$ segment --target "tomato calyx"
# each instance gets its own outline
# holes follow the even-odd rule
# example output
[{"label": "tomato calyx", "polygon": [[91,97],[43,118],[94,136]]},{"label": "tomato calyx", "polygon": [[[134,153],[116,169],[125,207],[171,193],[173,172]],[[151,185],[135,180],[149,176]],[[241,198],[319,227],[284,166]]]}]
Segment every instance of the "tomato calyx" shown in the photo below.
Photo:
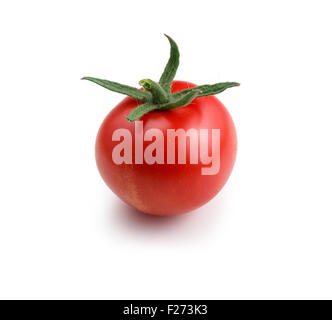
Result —
[{"label": "tomato calyx", "polygon": [[142,102],[143,103],[131,111],[127,118],[128,121],[132,122],[138,119],[147,113],[156,110],[168,110],[188,105],[196,98],[217,94],[231,87],[239,86],[240,84],[236,82],[226,82],[209,85],[203,85],[183,90],[175,93],[171,93],[171,86],[177,71],[179,64],[179,59],[180,55],[177,45],[173,39],[166,35],[165,35],[169,41],[170,45],[170,56],[168,62],[158,83],[150,79],[144,79],[139,81],[139,83],[144,89],[144,90],[107,80],[91,77],[83,77],[82,80],[88,80],[112,91],[124,94]]},{"label": "tomato calyx", "polygon": [[162,86],[158,83],[157,83],[150,79],[144,79],[139,81],[139,85],[140,85],[148,92],[152,95],[152,101],[154,104],[158,104],[167,103],[170,99],[170,94],[164,90]]}]

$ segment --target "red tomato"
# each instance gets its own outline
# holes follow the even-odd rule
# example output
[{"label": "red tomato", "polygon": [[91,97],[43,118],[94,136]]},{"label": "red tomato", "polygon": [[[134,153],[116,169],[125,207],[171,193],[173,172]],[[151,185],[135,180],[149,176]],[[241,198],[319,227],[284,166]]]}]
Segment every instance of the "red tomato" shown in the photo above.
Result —
[{"label": "red tomato", "polygon": [[[99,130],[96,141],[96,159],[98,168],[102,177],[111,190],[126,203],[143,212],[156,215],[173,215],[187,212],[202,206],[215,196],[222,188],[230,175],[235,161],[237,145],[236,134],[234,124],[230,115],[222,103],[214,96],[196,98],[187,106],[165,111],[151,111],[140,118],[144,125],[143,132],[156,127],[164,133],[165,157],[165,164],[147,164],[144,160],[143,164],[115,164],[112,158],[113,148],[120,143],[112,140],[113,132],[120,128],[128,129],[132,135],[132,152],[134,158],[135,152],[135,122],[129,122],[126,118],[131,111],[140,103],[131,97],[127,97],[110,112],[103,122]],[[190,164],[188,160],[186,164],[167,164],[167,129],[182,129],[186,130],[193,129],[220,129],[220,171],[214,175],[202,175],[202,168],[208,167],[198,159],[198,164]],[[172,93],[194,87],[191,83],[180,81],[174,81],[172,85]],[[187,143],[186,150],[186,158],[190,158],[189,149],[191,144]],[[207,148],[211,154],[211,136]],[[152,141],[144,141],[144,150]]]}]

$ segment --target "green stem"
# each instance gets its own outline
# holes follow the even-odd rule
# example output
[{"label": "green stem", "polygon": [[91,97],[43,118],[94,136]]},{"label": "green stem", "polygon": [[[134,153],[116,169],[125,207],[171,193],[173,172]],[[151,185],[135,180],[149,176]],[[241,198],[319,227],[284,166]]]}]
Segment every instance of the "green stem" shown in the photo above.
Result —
[{"label": "green stem", "polygon": [[91,77],[84,77],[83,79],[91,81],[112,91],[125,94],[135,99],[144,102],[131,111],[127,118],[131,122],[138,119],[147,113],[156,110],[169,110],[185,106],[191,103],[196,98],[217,94],[231,87],[239,86],[239,83],[235,82],[228,82],[218,83],[211,85],[203,85],[183,90],[172,94],[171,91],[171,86],[179,64],[179,56],[180,56],[177,44],[169,36],[165,35],[169,41],[170,45],[170,56],[168,62],[158,83],[150,79],[143,79],[138,83],[143,86],[144,90],[114,82]]},{"label": "green stem", "polygon": [[140,105],[131,111],[127,118],[128,121],[132,122],[138,119],[147,113],[156,110],[170,110],[176,108],[185,106],[192,102],[193,99],[198,96],[198,94],[202,91],[198,90],[193,90],[189,92],[188,92],[177,99],[172,98],[169,102],[162,104],[145,103]]},{"label": "green stem", "polygon": [[172,99],[173,97],[172,101],[164,105],[161,109],[168,110],[170,110],[176,108],[185,106],[192,102],[194,98],[198,97],[201,92],[199,89],[193,88],[195,90],[192,90],[189,92],[188,92],[177,99],[177,98],[173,96]]},{"label": "green stem", "polygon": [[171,87],[172,81],[173,81],[177,71],[179,64],[179,59],[180,55],[178,47],[174,40],[167,35],[165,34],[170,43],[171,48],[170,51],[170,57],[161,77],[159,81],[160,85],[164,88],[167,93],[171,93]]},{"label": "green stem", "polygon": [[139,84],[144,87],[145,90],[151,93],[152,97],[152,101],[157,104],[160,104],[165,103],[169,101],[169,96],[161,86],[157,83],[150,79],[144,79],[139,81]]},{"label": "green stem", "polygon": [[233,87],[238,86],[241,84],[234,82],[225,82],[223,83],[219,83],[212,85],[203,85],[192,88],[186,89],[173,94],[173,96],[177,98],[182,96],[193,90],[200,90],[200,92],[197,98],[217,94],[227,89]]},{"label": "green stem", "polygon": [[145,114],[154,110],[156,110],[156,105],[154,104],[148,103],[144,103],[146,104],[142,104],[137,107],[133,109],[127,117],[127,120],[131,122],[137,120]]},{"label": "green stem", "polygon": [[103,87],[112,91],[124,94],[133,98],[144,102],[146,101],[150,101],[152,96],[148,93],[133,87],[114,82],[108,80],[104,80],[96,78],[90,77],[83,77],[82,80],[88,80],[97,84]]}]

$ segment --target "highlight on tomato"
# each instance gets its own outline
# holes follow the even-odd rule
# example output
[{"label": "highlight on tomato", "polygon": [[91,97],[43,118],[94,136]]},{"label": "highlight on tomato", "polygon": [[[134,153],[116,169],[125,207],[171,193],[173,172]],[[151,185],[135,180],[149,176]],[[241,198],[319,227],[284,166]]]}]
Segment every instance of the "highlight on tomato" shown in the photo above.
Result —
[{"label": "highlight on tomato", "polygon": [[189,82],[174,80],[179,63],[179,52],[177,44],[167,35],[170,45],[170,58],[158,82],[148,79],[139,80],[140,89],[115,82],[91,77],[81,78],[93,82],[109,90],[127,95],[120,103],[111,110],[102,123],[96,139],[95,151],[97,166],[104,181],[115,194],[126,203],[142,212],[154,215],[176,215],[196,209],[211,200],[223,187],[230,175],[236,158],[237,142],[234,124],[229,113],[225,107],[214,95],[232,87],[239,86],[238,82],[227,82],[197,86]]}]

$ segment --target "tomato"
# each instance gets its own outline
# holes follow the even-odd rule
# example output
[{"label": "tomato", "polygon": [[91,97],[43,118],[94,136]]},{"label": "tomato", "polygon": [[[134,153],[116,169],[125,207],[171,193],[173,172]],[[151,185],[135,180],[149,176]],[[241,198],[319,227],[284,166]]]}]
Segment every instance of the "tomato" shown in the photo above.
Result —
[{"label": "tomato", "polygon": [[189,82],[173,81],[179,64],[179,50],[173,39],[166,35],[171,47],[169,60],[158,82],[146,78],[139,82],[141,89],[106,80],[90,77],[83,78],[108,89],[128,96],[109,113],[103,122],[97,135],[95,151],[97,166],[103,179],[113,192],[126,203],[143,212],[156,215],[172,215],[184,213],[200,207],[214,197],[225,184],[232,170],[236,156],[237,142],[234,124],[230,115],[224,106],[214,95],[239,84],[235,82],[226,82],[197,86]]},{"label": "tomato", "polygon": [[[206,166],[200,162],[196,164],[155,164],[115,164],[112,158],[112,150],[120,142],[111,140],[114,132],[117,128],[126,128],[132,133],[133,141],[132,145],[133,159],[135,154],[135,124],[126,120],[127,115],[137,106],[137,101],[131,97],[127,97],[110,112],[103,122],[97,135],[95,152],[98,169],[105,182],[116,195],[125,202],[140,211],[147,213],[159,215],[171,215],[188,212],[203,205],[216,195],[225,184],[232,170],[235,160],[237,144],[235,128],[231,116],[222,103],[214,95],[195,99],[187,106],[167,111],[153,111],[144,115],[141,119],[144,125],[143,129],[144,133],[149,129],[158,127],[164,134],[164,145],[168,144],[166,129],[220,129],[221,134],[220,145],[220,171],[214,175],[202,175],[200,170]],[[185,89],[195,87],[192,83],[180,81],[173,81],[172,88],[172,93]],[[190,157],[190,144],[187,142],[186,158]],[[144,142],[145,149],[151,142]],[[165,150],[165,160],[167,157],[167,150]],[[207,147],[211,153],[211,145]]]}]

